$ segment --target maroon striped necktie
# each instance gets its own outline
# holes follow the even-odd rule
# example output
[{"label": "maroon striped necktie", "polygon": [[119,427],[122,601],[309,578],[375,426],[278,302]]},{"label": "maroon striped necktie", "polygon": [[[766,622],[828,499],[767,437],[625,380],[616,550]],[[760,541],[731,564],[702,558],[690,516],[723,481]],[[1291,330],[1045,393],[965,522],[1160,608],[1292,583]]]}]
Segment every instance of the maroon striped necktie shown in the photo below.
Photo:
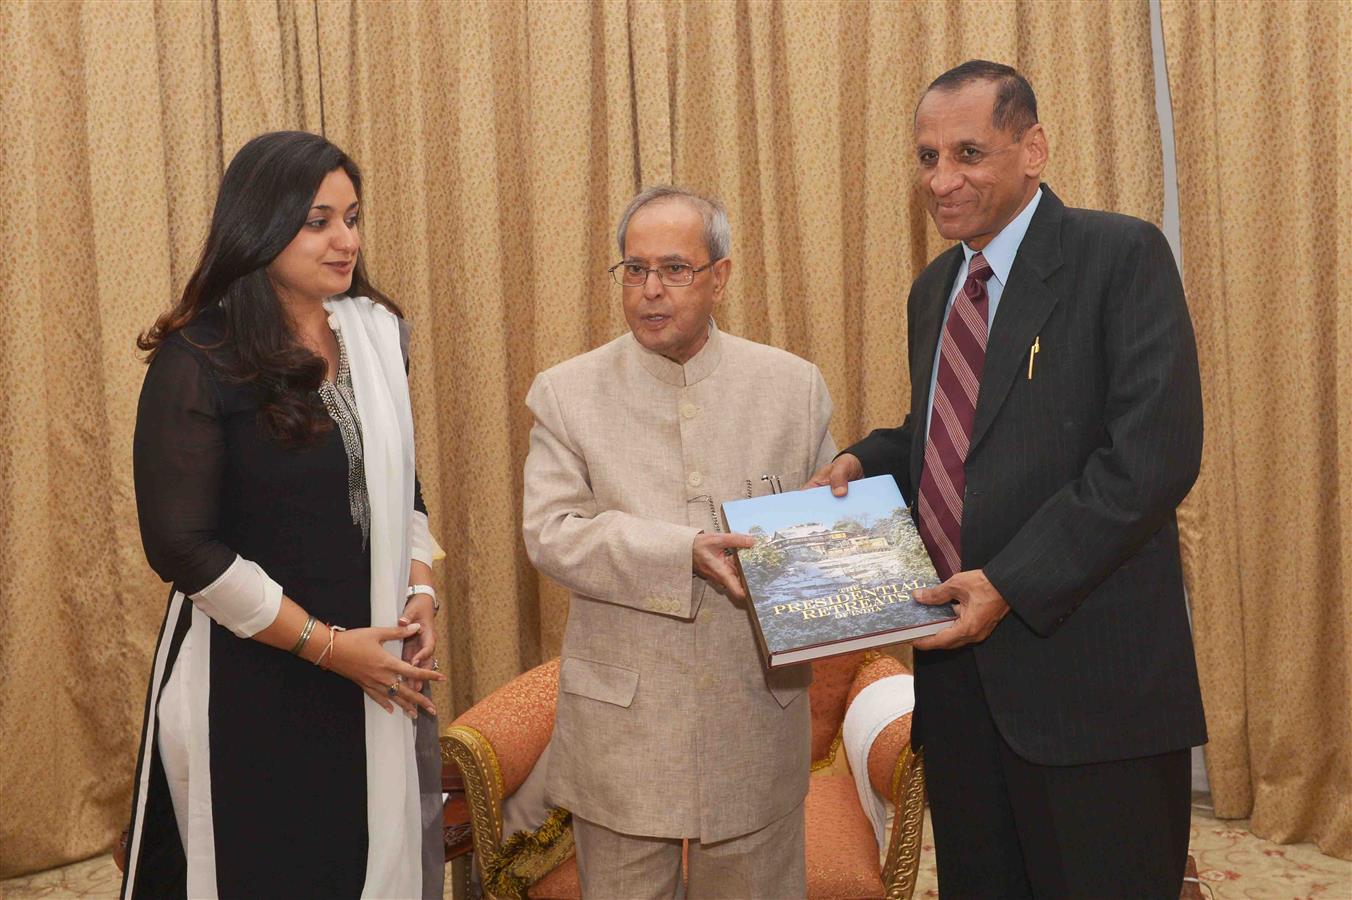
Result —
[{"label": "maroon striped necktie", "polygon": [[989,297],[985,286],[993,271],[980,252],[970,258],[967,277],[950,311],[944,326],[919,493],[919,531],[941,579],[946,580],[961,569],[961,529],[966,476],[964,466],[968,452],[987,346]]}]

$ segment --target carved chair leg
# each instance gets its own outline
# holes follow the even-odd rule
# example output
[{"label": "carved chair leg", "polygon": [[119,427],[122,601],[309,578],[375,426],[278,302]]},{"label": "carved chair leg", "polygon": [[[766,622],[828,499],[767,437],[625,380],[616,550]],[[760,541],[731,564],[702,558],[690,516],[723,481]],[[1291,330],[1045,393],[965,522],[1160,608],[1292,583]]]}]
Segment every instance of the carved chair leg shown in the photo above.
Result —
[{"label": "carved chair leg", "polygon": [[923,756],[915,755],[908,747],[903,749],[893,776],[892,794],[895,810],[892,835],[888,848],[884,868],[885,897],[889,900],[908,900],[912,897],[917,879],[923,834],[925,794]]}]

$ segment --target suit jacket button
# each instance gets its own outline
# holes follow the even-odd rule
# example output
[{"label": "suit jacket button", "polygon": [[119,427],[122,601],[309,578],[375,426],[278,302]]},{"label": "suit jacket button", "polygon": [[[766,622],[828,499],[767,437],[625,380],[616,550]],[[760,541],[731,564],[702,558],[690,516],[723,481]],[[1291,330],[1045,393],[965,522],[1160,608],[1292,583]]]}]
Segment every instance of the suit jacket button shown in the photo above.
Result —
[{"label": "suit jacket button", "polygon": [[680,412],[681,416],[687,419],[692,419],[699,413],[699,407],[693,403],[687,401],[680,405]]},{"label": "suit jacket button", "polygon": [[688,477],[688,484],[692,487],[697,487],[702,484],[703,478],[701,473],[697,471],[692,471]]}]

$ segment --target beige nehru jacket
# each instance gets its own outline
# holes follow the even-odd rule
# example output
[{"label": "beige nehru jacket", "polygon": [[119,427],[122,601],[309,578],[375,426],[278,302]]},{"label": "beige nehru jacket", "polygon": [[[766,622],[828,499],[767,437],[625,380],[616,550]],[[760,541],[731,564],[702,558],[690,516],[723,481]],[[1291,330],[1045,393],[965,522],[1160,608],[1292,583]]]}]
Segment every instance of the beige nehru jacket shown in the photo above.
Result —
[{"label": "beige nehru jacket", "polygon": [[746,610],[692,575],[691,547],[696,533],[718,529],[710,512],[727,500],[770,492],[761,475],[779,475],[785,490],[798,489],[836,450],[827,429],[832,403],[818,368],[790,353],[720,333],[711,321],[709,341],[684,367],[646,350],[629,334],[539,374],[526,400],[536,418],[525,468],[524,535],[529,556],[538,569],[572,591],[563,649],[557,712],[547,783],[549,801],[617,832],[718,841],[755,831],[795,808],[805,798],[809,769],[808,666],[765,672]]}]

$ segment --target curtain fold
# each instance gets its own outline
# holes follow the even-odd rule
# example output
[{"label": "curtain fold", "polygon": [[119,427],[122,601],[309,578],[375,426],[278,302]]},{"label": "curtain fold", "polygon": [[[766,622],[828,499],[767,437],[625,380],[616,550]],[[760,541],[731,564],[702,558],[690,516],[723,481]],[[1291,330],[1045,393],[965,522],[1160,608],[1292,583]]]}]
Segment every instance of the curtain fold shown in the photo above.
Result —
[{"label": "curtain fold", "polygon": [[1352,613],[1352,296],[1346,276],[1352,252],[1352,7],[1340,3],[1165,2],[1162,15],[1176,136],[1184,278],[1198,334],[1208,428],[1202,474],[1184,511],[1185,563],[1190,576],[1195,638],[1211,738],[1206,754],[1215,812],[1225,818],[1250,817],[1253,832],[1278,842],[1313,841],[1326,853],[1352,859],[1352,657],[1346,644]]},{"label": "curtain fold", "polygon": [[716,193],[727,202],[735,234],[731,299],[720,314],[733,332],[801,354],[822,367],[837,407],[832,429],[838,442],[849,442],[881,424],[898,422],[907,404],[904,301],[911,281],[946,247],[912,189],[911,120],[920,93],[937,74],[971,57],[1013,64],[1028,76],[1038,94],[1041,118],[1047,124],[1052,156],[1045,178],[1069,204],[1122,211],[1159,223],[1162,215],[1162,162],[1153,95],[1148,6],[1143,3],[1086,7],[1079,3],[947,2],[847,4],[742,2],[666,5],[675,73],[672,105],[674,178]]},{"label": "curtain fold", "polygon": [[[317,25],[318,8],[315,0],[268,0],[243,3],[215,0],[210,7],[215,17],[216,88],[219,100],[219,128],[218,141],[221,173],[240,147],[257,134],[278,129],[323,130]],[[161,0],[165,7],[174,5],[173,0]]]},{"label": "curtain fold", "polygon": [[520,542],[521,475],[531,419],[522,401],[537,370],[615,336],[625,325],[604,268],[617,257],[610,236],[614,220],[634,189],[638,139],[630,77],[629,22],[621,4],[467,2],[460,4],[323,4],[319,12],[327,134],[356,157],[368,177],[364,242],[373,277],[405,309],[414,325],[412,380],[420,472],[434,527],[449,555],[437,573],[451,600],[438,637],[451,664],[453,704],[434,686],[440,709],[462,708],[558,647],[567,600],[559,589],[540,589]]},{"label": "curtain fold", "polygon": [[519,538],[520,478],[531,420],[521,400],[535,373],[624,332],[618,292],[603,270],[617,259],[612,228],[627,199],[645,183],[675,181],[719,195],[728,205],[733,227],[734,266],[729,299],[717,315],[728,330],[802,354],[822,366],[836,402],[835,435],[840,442],[901,418],[906,402],[904,301],[909,283],[944,246],[910,188],[909,123],[918,94],[939,72],[973,55],[1005,60],[1026,70],[1038,91],[1053,143],[1049,181],[1068,202],[1161,219],[1162,191],[1146,3],[1114,4],[1091,14],[1079,3],[682,3],[647,0],[600,4],[518,2],[407,5],[323,4],[318,9],[325,120],[329,136],[353,153],[369,174],[365,244],[374,275],[415,320],[413,387],[422,474],[434,524],[450,554],[439,576],[455,601],[439,635],[452,658],[452,706],[460,710],[512,676],[558,651],[567,602],[564,592],[532,571]]},{"label": "curtain fold", "polygon": [[729,206],[734,236],[734,276],[719,320],[732,332],[781,346],[821,365],[835,398],[838,442],[899,421],[907,404],[904,302],[909,283],[944,246],[910,187],[909,123],[920,90],[941,71],[974,55],[1016,64],[1032,78],[1051,137],[1049,182],[1068,203],[1161,218],[1161,152],[1154,118],[1147,3],[995,2],[487,2],[382,4],[293,2],[124,4],[20,2],[0,4],[1,186],[9,214],[0,223],[0,276],[12,300],[0,328],[0,729],[48,755],[0,754],[0,877],[105,851],[124,823],[147,671],[166,593],[142,560],[130,482],[130,438],[142,367],[132,342],[184,283],[196,260],[223,165],[250,136],[274,128],[322,129],[366,171],[365,250],[373,276],[414,321],[412,384],[420,471],[435,530],[449,556],[436,575],[448,602],[438,623],[442,665],[453,678],[435,697],[447,719],[518,672],[558,652],[568,599],[530,567],[520,540],[521,473],[531,420],[522,400],[536,372],[624,333],[618,289],[604,272],[618,258],[612,229],[626,201],[645,183],[675,181],[719,195]]},{"label": "curtain fold", "polygon": [[144,371],[133,342],[184,284],[200,252],[223,163],[244,140],[267,128],[318,126],[317,106],[302,102],[318,88],[314,53],[309,76],[295,52],[304,30],[286,26],[314,4],[230,4],[53,2],[0,3],[0,190],[6,213],[0,220],[0,280],[8,303],[0,324],[0,734],[0,878],[105,852],[125,824],[151,654],[168,591],[145,565],[137,528],[130,463],[135,407]]}]

